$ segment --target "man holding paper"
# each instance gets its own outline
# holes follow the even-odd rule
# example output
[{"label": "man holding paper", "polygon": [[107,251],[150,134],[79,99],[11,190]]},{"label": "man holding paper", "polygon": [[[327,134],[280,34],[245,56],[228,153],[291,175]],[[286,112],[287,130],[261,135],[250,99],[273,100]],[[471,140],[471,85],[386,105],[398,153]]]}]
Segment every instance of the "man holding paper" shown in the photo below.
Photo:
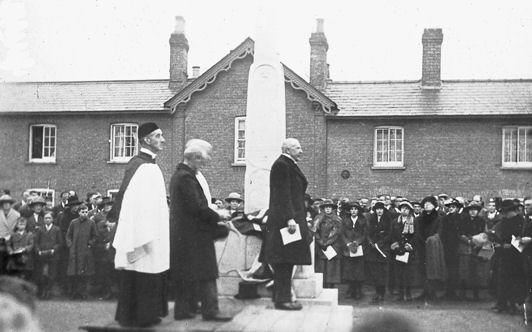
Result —
[{"label": "man holding paper", "polygon": [[[299,140],[292,138],[288,138],[282,144],[282,153],[272,166],[270,176],[270,186],[269,217],[266,224],[265,243],[265,256],[267,263],[273,266],[275,288],[273,296],[273,300],[277,309],[286,310],[301,310],[302,306],[291,299],[291,282],[295,265],[311,265],[310,243],[313,241],[306,222],[305,193],[307,186],[306,178],[297,165],[303,153]],[[289,241],[300,237],[300,239],[291,242]],[[282,231],[285,235],[283,242]],[[286,233],[294,235],[288,237]]]}]

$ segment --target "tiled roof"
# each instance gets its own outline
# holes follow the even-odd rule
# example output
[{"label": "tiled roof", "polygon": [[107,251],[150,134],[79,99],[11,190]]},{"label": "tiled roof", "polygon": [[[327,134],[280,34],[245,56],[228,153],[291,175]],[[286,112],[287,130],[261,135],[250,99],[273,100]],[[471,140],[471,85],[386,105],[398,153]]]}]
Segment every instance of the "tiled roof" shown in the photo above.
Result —
[{"label": "tiled roof", "polygon": [[0,83],[0,114],[13,113],[54,112],[135,112],[158,111],[169,111],[163,104],[174,94],[168,87],[168,80],[132,80],[130,81],[97,81],[75,82],[24,82]]},{"label": "tiled roof", "polygon": [[421,89],[419,81],[401,82],[329,82],[325,92],[327,96],[337,103],[339,110],[335,117],[427,116],[481,116],[532,115],[532,80],[481,80],[477,81],[443,81],[441,89],[437,90],[429,90]]}]

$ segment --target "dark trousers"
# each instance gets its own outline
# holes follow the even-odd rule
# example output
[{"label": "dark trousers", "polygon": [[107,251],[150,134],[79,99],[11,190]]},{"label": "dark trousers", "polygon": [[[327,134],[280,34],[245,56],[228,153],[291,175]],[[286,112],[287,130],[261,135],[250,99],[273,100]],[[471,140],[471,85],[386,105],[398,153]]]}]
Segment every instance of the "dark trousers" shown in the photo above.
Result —
[{"label": "dark trousers", "polygon": [[201,301],[201,312],[203,317],[213,316],[218,313],[219,309],[218,302],[218,294],[217,290],[216,279],[210,280],[199,280],[195,281],[189,280],[178,280],[173,282],[174,290],[174,297],[175,301],[174,310],[174,317],[184,316],[188,313],[194,313],[197,309],[197,300]]},{"label": "dark trousers", "polygon": [[274,273],[273,271],[274,279],[274,287],[273,301],[279,304],[289,302],[291,302],[291,293],[292,275],[294,264],[273,264]]},{"label": "dark trousers", "polygon": [[50,292],[56,279],[58,266],[58,260],[52,259],[39,259],[36,264],[37,268],[36,278],[37,278],[39,291],[42,295],[42,292]]}]

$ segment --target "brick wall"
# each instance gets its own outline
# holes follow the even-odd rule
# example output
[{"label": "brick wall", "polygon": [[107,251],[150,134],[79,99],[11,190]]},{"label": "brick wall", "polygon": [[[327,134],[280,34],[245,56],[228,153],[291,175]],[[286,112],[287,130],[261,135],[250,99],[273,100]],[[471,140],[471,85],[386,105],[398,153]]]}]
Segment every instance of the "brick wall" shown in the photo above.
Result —
[{"label": "brick wall", "polygon": [[[167,142],[167,148],[159,154],[158,162],[164,174],[169,174],[174,168],[176,163],[175,142],[182,136],[176,132],[174,122],[178,120],[166,115],[133,115],[129,114],[117,115],[49,115],[43,114],[27,116],[2,116],[0,123],[0,137],[3,143],[0,148],[0,189],[10,189],[14,198],[19,198],[23,190],[29,188],[45,188],[49,187],[56,190],[56,196],[63,190],[72,189],[76,190],[80,198],[84,198],[87,192],[98,191],[105,194],[108,189],[115,189],[119,188],[123,175],[125,164],[117,164],[109,163],[109,154],[110,124],[124,122],[131,122],[139,124],[148,121],[155,121],[162,129]],[[28,162],[29,138],[29,129],[31,124],[53,124],[57,126],[56,164],[37,164]]]},{"label": "brick wall", "polygon": [[[532,194],[532,170],[501,170],[502,158],[502,126],[507,125],[524,125],[532,123],[529,119],[453,119],[369,120],[330,120],[327,124],[327,173],[328,189],[327,193],[330,197],[341,196],[356,198],[386,193],[418,199],[431,194],[447,193],[452,196],[462,196],[471,199],[473,194],[480,194],[484,197],[498,196],[507,197],[521,197]],[[387,126],[402,126],[404,130],[404,170],[372,170],[373,162],[374,127]],[[343,169],[351,172],[351,177],[345,181],[340,175]]]}]

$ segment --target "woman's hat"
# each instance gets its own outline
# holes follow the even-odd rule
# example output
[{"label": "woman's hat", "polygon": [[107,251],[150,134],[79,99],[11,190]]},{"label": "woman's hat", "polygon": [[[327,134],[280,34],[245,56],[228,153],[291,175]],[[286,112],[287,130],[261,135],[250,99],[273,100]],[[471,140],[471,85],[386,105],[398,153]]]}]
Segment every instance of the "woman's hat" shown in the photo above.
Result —
[{"label": "woman's hat", "polygon": [[333,199],[326,199],[322,201],[320,205],[320,208],[324,208],[329,206],[334,208],[338,206],[331,200]]},{"label": "woman's hat", "polygon": [[348,202],[345,206],[345,210],[349,211],[351,208],[355,208],[359,210],[360,213],[363,209],[359,203],[355,201],[352,202]]},{"label": "woman's hat", "polygon": [[243,201],[240,194],[235,192],[233,192],[229,194],[227,198],[225,198],[225,201],[229,203],[230,201],[235,200],[241,202]]},{"label": "woman's hat", "polygon": [[10,195],[6,194],[5,194],[0,196],[0,204],[7,202],[11,203],[12,205],[15,202],[13,198]]},{"label": "woman's hat", "polygon": [[411,203],[407,201],[402,201],[398,206],[399,209],[403,209],[401,208],[405,206],[408,207],[412,212],[413,208],[413,207]]},{"label": "woman's hat", "polygon": [[445,201],[445,206],[450,207],[452,205],[454,205],[458,207],[459,208],[463,207],[462,202],[461,204],[458,200],[454,199],[450,199],[450,200]]},{"label": "woman's hat", "polygon": [[478,202],[474,201],[472,201],[468,206],[464,208],[464,212],[466,212],[466,214],[469,210],[474,209],[478,211],[480,211],[482,210],[482,206]]},{"label": "woman's hat", "polygon": [[373,211],[377,211],[375,210],[380,209],[386,210],[385,206],[383,202],[377,202],[373,207]]},{"label": "woman's hat", "polygon": [[438,205],[436,198],[433,196],[426,196],[421,202],[421,206],[424,206],[426,202],[430,202],[434,207],[437,207]]},{"label": "woman's hat", "polygon": [[33,198],[28,204],[30,207],[35,205],[38,204],[46,205],[46,203],[43,197],[39,196]]}]

